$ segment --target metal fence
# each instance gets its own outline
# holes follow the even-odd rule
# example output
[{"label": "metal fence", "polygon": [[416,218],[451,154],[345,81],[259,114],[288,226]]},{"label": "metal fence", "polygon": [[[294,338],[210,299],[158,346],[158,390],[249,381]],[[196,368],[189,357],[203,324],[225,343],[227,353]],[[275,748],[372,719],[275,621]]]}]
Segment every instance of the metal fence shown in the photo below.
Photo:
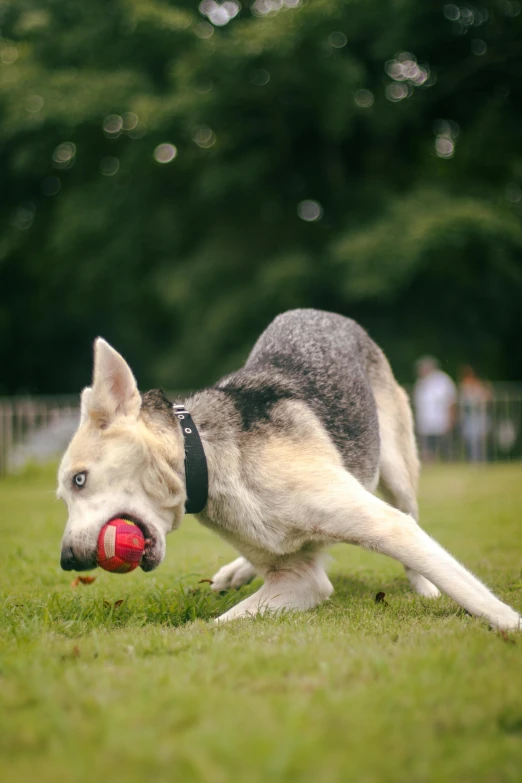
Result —
[{"label": "metal fence", "polygon": [[[508,383],[497,383],[492,386],[492,399],[472,409],[461,399],[457,406],[455,424],[451,432],[429,444],[420,441],[421,457],[435,461],[506,461],[522,459],[522,384]],[[43,462],[54,458],[64,450],[77,425],[79,414],[79,396],[55,396],[51,397],[28,397],[0,398],[0,476],[17,469],[31,461]]]},{"label": "metal fence", "polygon": [[65,448],[77,425],[79,414],[79,395],[71,396],[0,398],[0,476],[17,469],[30,461],[42,462],[53,458]]},{"label": "metal fence", "polygon": [[430,438],[429,436],[419,437],[419,448],[421,459],[425,462],[431,461],[446,462],[492,462],[522,460],[522,384],[512,383],[497,383],[490,386],[491,398],[486,402],[471,401],[468,396],[459,395],[455,409],[453,427],[444,435]]}]

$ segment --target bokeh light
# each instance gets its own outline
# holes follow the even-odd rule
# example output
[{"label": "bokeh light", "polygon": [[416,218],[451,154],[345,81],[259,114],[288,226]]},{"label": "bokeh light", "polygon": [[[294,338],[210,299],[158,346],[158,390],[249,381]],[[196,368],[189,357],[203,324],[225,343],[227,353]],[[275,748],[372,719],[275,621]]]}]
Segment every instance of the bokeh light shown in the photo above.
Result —
[{"label": "bokeh light", "polygon": [[437,156],[444,159],[448,159],[453,157],[455,152],[456,141],[460,131],[458,124],[451,120],[438,119],[434,124],[435,140],[435,151]]},{"label": "bokeh light", "polygon": [[[240,5],[234,0],[226,0],[221,4],[212,0],[202,0],[199,5],[199,11],[202,15],[207,17],[214,26],[220,27],[225,25],[239,13],[240,9]],[[209,37],[207,36],[199,36],[202,37]]]},{"label": "bokeh light", "polygon": [[52,154],[53,167],[57,168],[70,168],[74,163],[76,152],[76,145],[71,142],[63,142],[56,147]]},{"label": "bokeh light", "polygon": [[154,159],[159,163],[164,164],[168,163],[174,160],[177,155],[177,147],[170,143],[162,143],[155,148],[153,155]]},{"label": "bokeh light", "polygon": [[443,9],[443,13],[446,19],[453,21],[457,21],[460,16],[460,11],[459,7],[453,4],[446,4]]},{"label": "bokeh light", "polygon": [[512,18],[517,16],[521,13],[522,7],[521,3],[517,0],[504,0],[500,4],[501,9],[505,15]]},{"label": "bokeh light", "polygon": [[396,55],[394,59],[389,60],[385,62],[384,69],[386,73],[393,81],[392,83],[387,85],[385,89],[385,95],[388,100],[396,103],[406,98],[411,97],[414,93],[414,88],[423,88],[432,86],[436,80],[435,75],[426,63],[422,64],[418,63],[415,54],[405,51]]},{"label": "bokeh light", "polygon": [[257,86],[265,86],[270,80],[270,74],[267,70],[260,68],[252,71],[250,75],[250,79],[251,83]]},{"label": "bokeh light", "polygon": [[100,162],[100,170],[103,176],[111,176],[115,175],[118,171],[120,166],[118,158],[111,156],[102,158]]},{"label": "bokeh light", "polygon": [[354,97],[354,101],[356,105],[362,108],[367,108],[371,107],[374,103],[374,95],[370,90],[366,89],[360,89],[355,92]]},{"label": "bokeh light", "polygon": [[404,84],[389,84],[385,89],[385,95],[388,100],[392,102],[399,102],[413,93],[412,87]]},{"label": "bokeh light", "polygon": [[206,149],[212,147],[216,142],[216,136],[211,128],[207,126],[201,126],[196,129],[192,137],[194,142],[200,147]]},{"label": "bokeh light", "polygon": [[138,140],[144,137],[147,133],[147,125],[139,120],[137,126],[128,132],[128,137],[134,140]]},{"label": "bokeh light", "polygon": [[435,141],[435,147],[436,153],[438,157],[445,158],[449,158],[453,157],[455,146],[452,140],[446,137],[438,136]]},{"label": "bokeh light", "polygon": [[33,224],[35,213],[35,205],[31,201],[30,203],[19,206],[15,211],[11,218],[11,225],[15,228],[21,231],[28,230]]},{"label": "bokeh light", "polygon": [[388,60],[385,64],[385,70],[388,76],[397,82],[408,82],[413,85],[418,86],[424,85],[428,81],[430,74],[429,66],[418,64],[415,55],[408,52],[402,52],[394,60]]},{"label": "bokeh light", "polygon": [[331,46],[335,48],[340,48],[344,47],[347,43],[347,39],[346,35],[342,32],[337,31],[331,33],[328,38],[328,41]]},{"label": "bokeh light", "polygon": [[135,129],[138,124],[139,120],[138,115],[131,111],[127,111],[122,116],[122,129],[127,132]]},{"label": "bokeh light", "polygon": [[321,204],[315,200],[303,200],[298,204],[297,211],[299,217],[306,222],[313,222],[321,219],[323,212]]},{"label": "bokeh light", "polygon": [[42,193],[46,196],[54,196],[60,191],[61,187],[61,183],[60,179],[56,176],[51,176],[44,179],[41,186]]},{"label": "bokeh light", "polygon": [[477,56],[481,56],[487,53],[487,46],[485,42],[481,39],[473,39],[470,43],[470,49],[472,53]]},{"label": "bokeh light", "polygon": [[255,0],[251,7],[251,13],[255,16],[262,17],[271,14],[275,14],[284,9],[293,9],[299,7],[301,0]]},{"label": "bokeh light", "polygon": [[465,35],[470,27],[478,27],[485,23],[489,18],[489,13],[487,9],[483,7],[479,8],[475,6],[459,6],[455,4],[446,4],[443,8],[443,14],[446,19],[452,23],[452,28],[455,35]]},{"label": "bokeh light", "polygon": [[198,37],[202,39],[207,39],[213,36],[214,32],[214,28],[211,23],[206,22],[202,22],[195,26],[195,32]]},{"label": "bokeh light", "polygon": [[44,104],[44,99],[39,95],[29,95],[26,100],[26,110],[30,113],[37,113],[43,108]]},{"label": "bokeh light", "polygon": [[119,134],[123,127],[123,119],[120,115],[116,114],[111,114],[106,116],[103,122],[103,128],[104,132],[110,136],[114,136]]}]

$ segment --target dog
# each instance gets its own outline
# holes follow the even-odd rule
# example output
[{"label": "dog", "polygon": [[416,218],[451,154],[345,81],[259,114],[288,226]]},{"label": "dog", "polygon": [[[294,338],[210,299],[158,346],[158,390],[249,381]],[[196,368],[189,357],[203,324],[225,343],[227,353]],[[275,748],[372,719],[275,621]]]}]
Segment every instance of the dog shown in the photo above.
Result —
[{"label": "dog", "polygon": [[[165,554],[166,535],[180,525],[185,512],[189,477],[185,433],[197,428],[208,478],[208,498],[195,517],[227,541],[242,555],[216,573],[211,585],[216,592],[239,587],[259,575],[265,580],[259,589],[217,619],[221,622],[268,612],[311,609],[330,597],[333,588],[324,568],[323,550],[335,543],[347,542],[390,556],[403,564],[412,588],[426,598],[437,598],[441,590],[472,614],[483,618],[498,629],[520,629],[521,616],[502,602],[418,526],[417,487],[419,464],[408,396],[397,383],[385,355],[358,323],[337,314],[300,308],[278,316],[261,335],[243,367],[210,387],[172,405],[160,389],[140,394],[132,371],[121,355],[100,337],[95,341],[93,384],[82,392],[80,424],[60,463],[57,495],[66,503],[69,515],[62,542],[61,565],[66,571],[95,568],[98,533],[108,520],[122,515],[140,525],[147,540],[141,566],[147,572],[159,566]],[[385,501],[373,494],[379,489]]]}]

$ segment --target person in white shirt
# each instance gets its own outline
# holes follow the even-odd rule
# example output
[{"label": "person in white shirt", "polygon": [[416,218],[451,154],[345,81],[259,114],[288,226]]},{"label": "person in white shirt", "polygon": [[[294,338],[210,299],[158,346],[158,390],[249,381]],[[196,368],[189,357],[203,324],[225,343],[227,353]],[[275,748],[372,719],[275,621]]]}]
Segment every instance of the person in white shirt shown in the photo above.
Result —
[{"label": "person in white shirt", "polygon": [[456,419],[457,388],[451,378],[439,368],[438,361],[433,357],[427,356],[419,359],[416,363],[417,380],[414,387],[414,403],[416,422],[416,427],[423,460],[429,461],[436,457],[447,459],[451,457],[451,437]]}]

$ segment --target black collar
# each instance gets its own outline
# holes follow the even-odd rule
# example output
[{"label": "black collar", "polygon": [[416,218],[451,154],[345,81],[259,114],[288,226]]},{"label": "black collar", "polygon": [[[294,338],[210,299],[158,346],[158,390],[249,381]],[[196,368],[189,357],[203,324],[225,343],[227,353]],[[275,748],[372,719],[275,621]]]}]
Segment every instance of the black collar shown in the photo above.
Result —
[{"label": "black collar", "polygon": [[199,514],[205,507],[208,499],[208,468],[204,450],[198,430],[190,415],[182,404],[173,406],[174,413],[180,422],[185,444],[185,472],[187,501],[185,507],[185,514]]}]

